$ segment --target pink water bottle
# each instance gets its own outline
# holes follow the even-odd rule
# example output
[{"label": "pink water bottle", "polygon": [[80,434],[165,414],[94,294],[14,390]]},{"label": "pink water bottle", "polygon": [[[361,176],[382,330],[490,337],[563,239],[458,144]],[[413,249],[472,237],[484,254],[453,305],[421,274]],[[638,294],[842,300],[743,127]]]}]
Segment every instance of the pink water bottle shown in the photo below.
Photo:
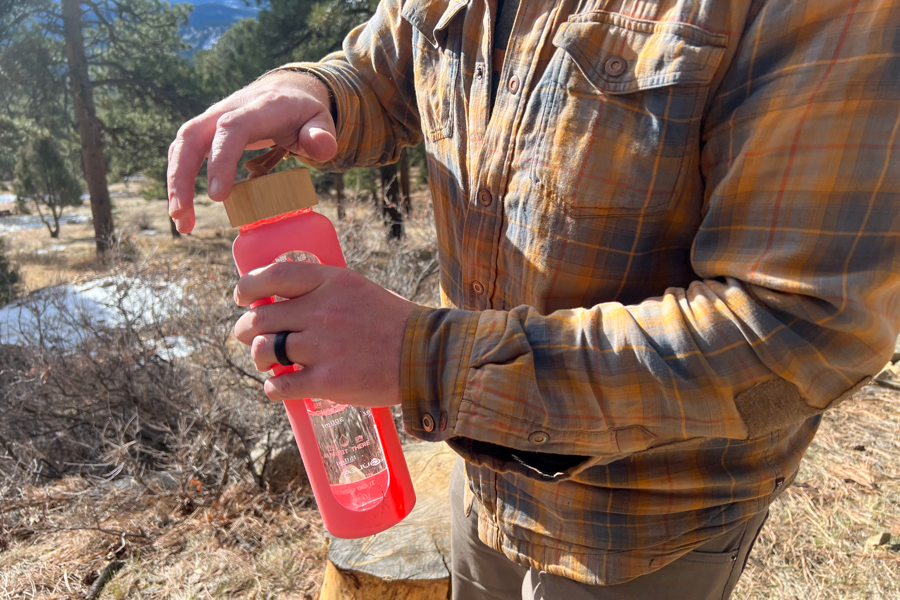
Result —
[{"label": "pink water bottle", "polygon": [[[370,409],[337,404],[326,399],[297,399],[284,402],[326,529],[338,538],[359,538],[387,530],[410,513],[415,503],[415,495],[390,408]],[[241,228],[232,248],[239,274],[279,261],[306,261],[342,267],[346,266],[334,227],[326,217],[312,211],[317,199],[308,171],[302,168],[262,176],[237,184],[225,205],[231,225]],[[296,370],[298,366],[273,365],[276,376]],[[258,302],[254,306],[275,301],[271,298]]]}]

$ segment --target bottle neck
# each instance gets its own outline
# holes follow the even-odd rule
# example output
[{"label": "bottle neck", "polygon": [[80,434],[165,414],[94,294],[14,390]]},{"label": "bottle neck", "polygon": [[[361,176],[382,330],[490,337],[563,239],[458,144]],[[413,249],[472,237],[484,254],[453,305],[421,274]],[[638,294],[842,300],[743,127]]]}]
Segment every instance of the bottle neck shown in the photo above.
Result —
[{"label": "bottle neck", "polygon": [[239,226],[239,233],[243,234],[249,231],[260,227],[266,225],[284,220],[311,212],[313,208],[309,207],[285,213]]}]

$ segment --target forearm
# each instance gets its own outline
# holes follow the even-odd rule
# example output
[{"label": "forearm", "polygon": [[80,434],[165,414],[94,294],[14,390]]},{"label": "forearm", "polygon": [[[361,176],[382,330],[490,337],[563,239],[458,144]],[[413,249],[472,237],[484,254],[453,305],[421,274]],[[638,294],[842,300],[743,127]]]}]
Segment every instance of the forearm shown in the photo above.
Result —
[{"label": "forearm", "polygon": [[408,23],[399,16],[401,7],[399,1],[381,2],[370,21],[353,30],[344,41],[342,50],[328,55],[318,62],[290,63],[271,72],[275,74],[285,70],[311,74],[322,83],[328,95],[327,105],[331,105],[337,128],[338,151],[336,157],[326,163],[310,163],[319,168],[337,170],[393,163],[404,147],[418,144],[422,140],[413,84],[411,35]]},{"label": "forearm", "polygon": [[541,315],[529,308],[484,312],[419,310],[408,323],[401,376],[407,431],[425,440],[453,440],[474,450],[467,458],[500,469],[507,459],[471,441],[497,445],[515,451],[586,457],[586,462],[570,464],[577,469],[590,464],[605,463],[648,448],[699,439],[722,438],[741,440],[763,435],[820,412],[878,369],[890,345],[891,328],[872,338],[802,321],[764,304],[737,281],[712,281],[695,283],[688,289],[671,289],[662,297],[631,307],[614,303]]}]

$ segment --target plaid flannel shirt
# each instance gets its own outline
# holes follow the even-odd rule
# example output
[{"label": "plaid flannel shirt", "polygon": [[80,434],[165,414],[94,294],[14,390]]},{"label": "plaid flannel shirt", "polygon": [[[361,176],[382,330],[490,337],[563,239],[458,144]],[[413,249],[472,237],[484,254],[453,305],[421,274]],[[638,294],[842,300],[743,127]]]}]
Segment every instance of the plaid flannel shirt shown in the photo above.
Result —
[{"label": "plaid flannel shirt", "polygon": [[287,65],[314,72],[333,92],[338,131],[337,169],[393,162],[402,148],[425,139],[439,246],[443,309],[419,308],[408,321],[402,358],[403,412],[407,431],[424,440],[445,440],[467,460],[468,502],[480,502],[479,538],[518,562],[590,584],[615,584],[659,568],[764,509],[795,473],[825,408],[848,396],[886,363],[900,322],[900,8],[899,0],[522,0],[507,50],[495,107],[489,110],[493,0],[383,0],[372,20],[349,34],[341,51],[318,62]]}]

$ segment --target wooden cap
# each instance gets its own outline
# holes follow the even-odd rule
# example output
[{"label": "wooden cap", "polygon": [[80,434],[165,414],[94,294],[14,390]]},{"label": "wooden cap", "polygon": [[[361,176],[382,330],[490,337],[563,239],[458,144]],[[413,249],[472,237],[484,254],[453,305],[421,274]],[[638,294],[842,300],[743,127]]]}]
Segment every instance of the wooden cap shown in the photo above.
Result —
[{"label": "wooden cap", "polygon": [[234,185],[231,196],[224,203],[231,225],[237,227],[318,204],[316,193],[307,168],[302,167],[257,177]]}]

